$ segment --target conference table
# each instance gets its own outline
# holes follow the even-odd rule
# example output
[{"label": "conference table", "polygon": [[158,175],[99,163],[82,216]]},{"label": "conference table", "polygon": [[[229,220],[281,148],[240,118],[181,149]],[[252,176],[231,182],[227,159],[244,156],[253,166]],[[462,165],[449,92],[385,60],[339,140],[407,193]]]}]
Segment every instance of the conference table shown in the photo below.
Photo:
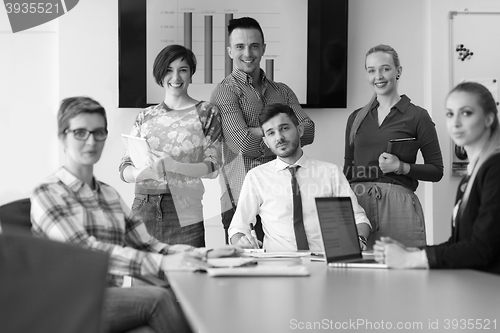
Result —
[{"label": "conference table", "polygon": [[312,262],[304,259],[301,263],[308,268],[310,275],[293,277],[212,277],[205,273],[181,272],[167,272],[168,279],[183,309],[195,332],[203,333],[246,332],[320,332],[327,331],[378,332],[392,331],[399,332],[467,332],[500,331],[500,276],[471,270],[408,270],[345,268],[329,268],[325,262]]}]

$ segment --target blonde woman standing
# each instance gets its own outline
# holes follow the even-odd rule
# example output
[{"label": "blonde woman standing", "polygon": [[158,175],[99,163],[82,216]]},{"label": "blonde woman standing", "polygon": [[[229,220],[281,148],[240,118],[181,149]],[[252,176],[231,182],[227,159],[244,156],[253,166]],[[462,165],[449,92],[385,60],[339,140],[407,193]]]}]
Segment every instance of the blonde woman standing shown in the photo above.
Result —
[{"label": "blonde woman standing", "polygon": [[[348,119],[346,128],[344,172],[358,198],[359,204],[364,208],[373,228],[368,241],[368,248],[372,247],[376,239],[385,236],[396,238],[407,246],[425,246],[426,241],[424,217],[421,205],[415,193],[419,180],[437,182],[443,177],[443,163],[439,144],[434,124],[426,110],[413,104],[407,96],[398,94],[398,81],[403,73],[397,52],[389,45],[377,45],[369,50],[365,59],[365,64],[367,80],[374,92],[372,100],[362,108],[354,111]],[[389,140],[415,138],[411,149],[407,149],[398,156],[387,152]],[[418,149],[423,154],[424,164],[416,163]]]}]

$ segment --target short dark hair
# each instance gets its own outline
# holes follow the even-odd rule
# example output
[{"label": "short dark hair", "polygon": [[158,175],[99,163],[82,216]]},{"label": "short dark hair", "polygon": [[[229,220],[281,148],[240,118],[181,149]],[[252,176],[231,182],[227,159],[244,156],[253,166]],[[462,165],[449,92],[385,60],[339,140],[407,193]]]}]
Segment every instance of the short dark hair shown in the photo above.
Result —
[{"label": "short dark hair", "polygon": [[105,129],[107,129],[107,119],[105,110],[98,102],[91,98],[83,96],[78,96],[74,97],[70,97],[62,100],[57,116],[58,124],[58,137],[65,135],[65,131],[69,128],[69,124],[70,120],[82,113],[87,113],[91,114],[95,113],[103,116],[105,123]]},{"label": "short dark hair", "polygon": [[236,19],[232,19],[229,21],[228,28],[228,36],[230,36],[233,30],[236,29],[254,29],[258,30],[261,34],[262,38],[262,43],[264,43],[264,34],[259,23],[254,19],[250,17],[243,17],[241,18]]},{"label": "short dark hair", "polygon": [[295,126],[299,125],[298,119],[295,113],[291,107],[287,105],[279,103],[276,103],[265,106],[261,113],[259,117],[259,123],[261,128],[267,121],[281,113],[283,113],[287,115]]},{"label": "short dark hair", "polygon": [[191,73],[191,77],[196,71],[196,66],[197,62],[194,54],[191,50],[186,48],[183,46],[175,44],[165,46],[156,57],[153,66],[153,74],[156,82],[159,86],[163,87],[163,80],[167,74],[167,70],[170,64],[179,58],[186,61],[190,67]]}]

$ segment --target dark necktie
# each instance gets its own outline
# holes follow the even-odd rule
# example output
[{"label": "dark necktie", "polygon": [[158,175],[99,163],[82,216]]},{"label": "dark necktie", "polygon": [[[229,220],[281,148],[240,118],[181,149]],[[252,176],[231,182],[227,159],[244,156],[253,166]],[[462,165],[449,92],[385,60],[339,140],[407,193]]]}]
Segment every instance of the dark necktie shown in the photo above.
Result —
[{"label": "dark necktie", "polygon": [[301,166],[288,167],[291,174],[291,182],[293,197],[293,217],[295,236],[298,250],[309,250],[307,238],[304,227],[302,209],[302,204],[299,185],[296,176],[297,169]]}]

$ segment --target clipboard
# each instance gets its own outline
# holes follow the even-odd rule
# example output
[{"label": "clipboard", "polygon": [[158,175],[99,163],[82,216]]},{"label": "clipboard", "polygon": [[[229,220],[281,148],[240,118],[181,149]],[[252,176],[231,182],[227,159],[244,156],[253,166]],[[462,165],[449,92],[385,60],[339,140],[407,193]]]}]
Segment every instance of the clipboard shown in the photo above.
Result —
[{"label": "clipboard", "polygon": [[394,155],[398,157],[402,161],[408,163],[415,163],[416,159],[416,155],[420,147],[420,142],[415,138],[403,138],[401,139],[397,139],[389,140],[387,147],[386,152]]}]

